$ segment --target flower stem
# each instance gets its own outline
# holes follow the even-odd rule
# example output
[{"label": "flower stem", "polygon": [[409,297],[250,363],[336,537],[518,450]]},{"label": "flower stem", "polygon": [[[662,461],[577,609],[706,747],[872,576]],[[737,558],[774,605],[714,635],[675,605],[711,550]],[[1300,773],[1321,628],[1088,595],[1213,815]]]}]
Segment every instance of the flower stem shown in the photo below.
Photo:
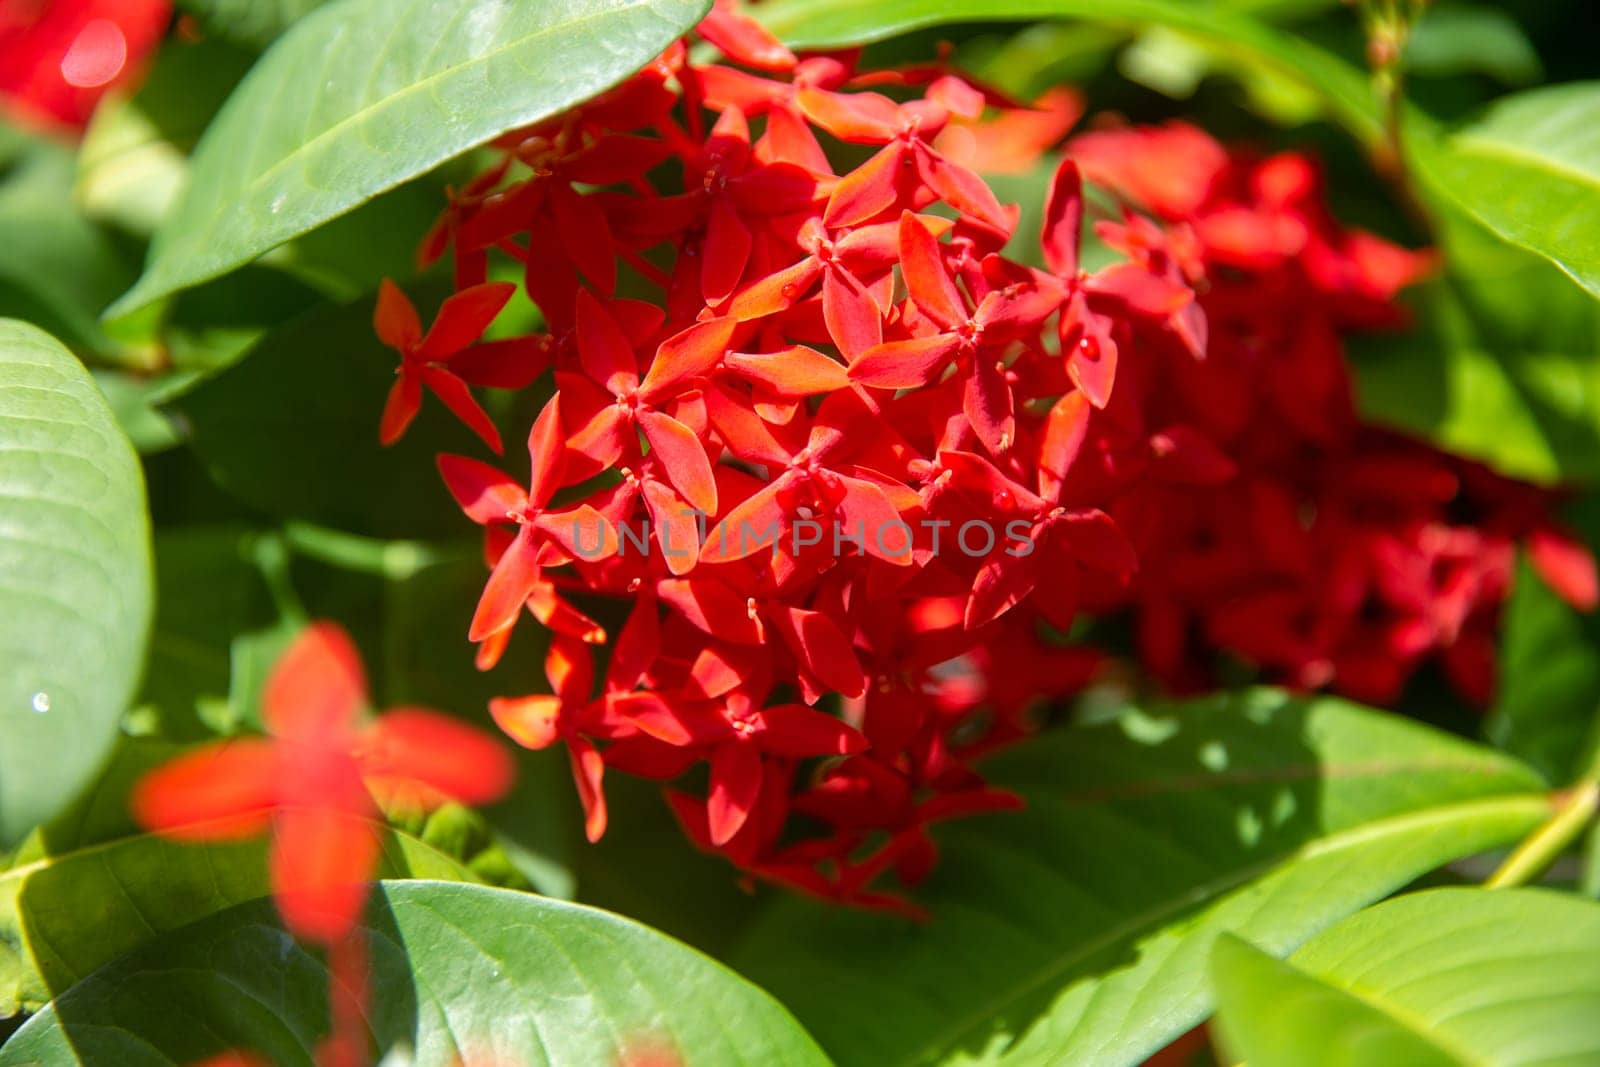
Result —
[{"label": "flower stem", "polygon": [[1484,884],[1486,888],[1505,888],[1529,884],[1546,871],[1565,850],[1580,836],[1600,809],[1600,782],[1589,779],[1555,796],[1556,811],[1537,829],[1520,843]]}]

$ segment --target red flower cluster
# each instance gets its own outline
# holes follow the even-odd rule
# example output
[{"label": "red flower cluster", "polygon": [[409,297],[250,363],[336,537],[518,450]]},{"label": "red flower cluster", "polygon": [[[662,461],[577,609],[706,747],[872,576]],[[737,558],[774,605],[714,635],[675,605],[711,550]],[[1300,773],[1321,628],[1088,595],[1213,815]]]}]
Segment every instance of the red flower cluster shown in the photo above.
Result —
[{"label": "red flower cluster", "polygon": [[113,86],[127,81],[145,55],[156,46],[171,14],[170,0],[6,0],[0,3],[0,111],[30,122],[83,127],[102,95]]},{"label": "red flower cluster", "polygon": [[[1057,138],[1076,105],[1064,96],[1030,122],[999,95],[936,65],[860,74],[853,53],[799,58],[720,3],[699,31],[733,62],[698,66],[680,44],[625,84],[576,111],[500,139],[501,162],[455,196],[421,247],[424,264],[451,253],[459,291],[425,337],[410,306],[386,288],[376,326],[404,355],[381,435],[393,441],[430,388],[498,453],[499,436],[465,386],[526,387],[550,374],[554,388],[529,433],[530,485],[469,456],[440,456],[439,472],[467,515],[485,528],[490,578],[469,629],[485,669],[498,661],[524,608],[553,632],[545,669],[553,692],[495,700],[493,717],[521,745],[566,744],[592,840],[604,833],[607,769],[669,781],[704,763],[706,791],[667,794],[688,835],[754,876],[842,902],[910,910],[876,881],[890,869],[911,885],[934,863],[931,822],[1018,803],[973,773],[971,756],[1027,730],[1029,705],[1080,689],[1099,661],[1059,641],[1080,611],[1137,610],[1144,654],[1163,678],[1189,682],[1213,648],[1231,648],[1294,683],[1374,690],[1363,656],[1383,655],[1400,678],[1431,648],[1468,661],[1503,594],[1510,540],[1538,528],[1544,501],[1426,450],[1359,428],[1350,411],[1338,331],[1392,319],[1389,298],[1426,260],[1332,223],[1305,160],[1236,161],[1188,127],[1087,134],[1055,174],[1034,266],[1010,256],[1018,215],[945,149],[1014,159],[1019,146]],[[492,261],[516,263],[547,334],[473,345],[514,287],[487,281]],[[1115,262],[1086,273],[1079,167],[1161,221],[1130,213],[1094,227]],[[571,596],[623,597],[634,606],[614,641]],[[1488,520],[1448,526],[1461,495],[1492,510]],[[991,138],[975,133],[997,107],[1006,129]],[[839,174],[824,144],[859,163]]]},{"label": "red flower cluster", "polygon": [[1112,509],[1136,544],[1143,569],[1134,594],[1141,662],[1174,688],[1205,687],[1214,650],[1227,650],[1297,687],[1329,687],[1374,703],[1391,703],[1420,664],[1433,656],[1462,695],[1481,704],[1493,697],[1496,629],[1521,542],[1548,583],[1575,605],[1590,610],[1598,597],[1590,554],[1552,525],[1549,496],[1411,440],[1359,424],[1340,337],[1345,331],[1398,324],[1394,293],[1430,268],[1428,258],[1339,225],[1328,215],[1315,166],[1302,155],[1230,155],[1204,132],[1176,122],[1158,129],[1106,129],[1076,137],[1067,148],[1089,177],[1162,220],[1101,227],[1107,242],[1134,255],[1149,247],[1175,257],[1195,287],[1210,331],[1205,361],[1153,357],[1087,433],[1096,468],[1117,462],[1120,413],[1187,420],[1217,446],[1222,483],[1202,490],[1142,482]]}]

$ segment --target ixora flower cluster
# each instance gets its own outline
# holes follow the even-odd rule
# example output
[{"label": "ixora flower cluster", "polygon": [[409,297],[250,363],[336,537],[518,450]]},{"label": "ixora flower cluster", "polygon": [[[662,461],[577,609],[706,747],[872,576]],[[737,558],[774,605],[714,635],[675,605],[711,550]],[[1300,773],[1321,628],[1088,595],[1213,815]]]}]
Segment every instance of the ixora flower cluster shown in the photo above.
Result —
[{"label": "ixora flower cluster", "polygon": [[[422,245],[423,263],[451,254],[458,288],[426,333],[406,297],[385,286],[376,329],[403,357],[380,427],[384,442],[401,436],[429,389],[498,453],[502,442],[470,386],[546,391],[528,440],[531,485],[471,456],[441,455],[438,471],[470,519],[484,526],[491,575],[469,628],[485,670],[496,664],[524,610],[553,633],[545,666],[552,692],[494,700],[493,719],[522,746],[566,745],[592,840],[605,833],[607,770],[671,781],[704,763],[709,787],[666,794],[688,836],[755,877],[854,905],[916,910],[878,882],[890,870],[913,885],[936,861],[930,823],[1019,803],[975,774],[971,757],[1028,731],[1030,705],[1080,689],[1100,658],[1060,640],[1080,614],[1132,613],[1143,663],[1171,687],[1202,687],[1220,649],[1250,660],[1279,680],[1387,699],[1434,654],[1467,696],[1482,700],[1493,686],[1492,634],[1520,542],[1560,592],[1586,607],[1596,600],[1593,562],[1549,523],[1547,496],[1359,423],[1352,409],[1340,333],[1396,323],[1393,295],[1428,269],[1429,259],[1334,222],[1304,156],[1234,156],[1193,127],[1105,128],[1070,140],[1048,195],[1039,245],[977,174],[946,154],[946,129],[1058,130],[940,65],[861,73],[853,53],[797,58],[753,23],[719,7],[698,31],[732,62],[700,66],[682,45],[592,104],[499,140],[500,162],[456,196]],[[486,281],[494,258],[517,261],[548,333],[476,344],[518,287]],[[1118,197],[1124,208],[1092,226],[1113,262],[1089,273],[1079,259],[1086,217],[1080,174]],[[622,597],[632,613],[612,637],[573,598]]]}]

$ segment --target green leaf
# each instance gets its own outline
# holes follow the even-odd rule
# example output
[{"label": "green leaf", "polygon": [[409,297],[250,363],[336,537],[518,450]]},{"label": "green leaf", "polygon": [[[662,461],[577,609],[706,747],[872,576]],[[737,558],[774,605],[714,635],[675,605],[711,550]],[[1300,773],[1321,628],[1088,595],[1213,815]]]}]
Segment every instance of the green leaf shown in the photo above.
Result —
[{"label": "green leaf", "polygon": [[1467,3],[1451,3],[1430,6],[1409,33],[1404,56],[1405,68],[1412,74],[1440,77],[1470,73],[1484,73],[1511,87],[1539,82],[1544,72],[1536,49],[1514,17],[1499,8]]},{"label": "green leaf", "polygon": [[1370,1067],[1508,1067],[1600,1063],[1600,905],[1543,890],[1493,890],[1446,888],[1417,893],[1379,904],[1340,923],[1309,941],[1284,964],[1238,941],[1219,941],[1211,963],[1219,1001],[1216,1029],[1230,1055],[1255,1067],[1334,1067],[1345,1063]]},{"label": "green leaf", "polygon": [[758,5],[752,11],[791,46],[820,49],[875,42],[913,30],[948,24],[1068,18],[1129,29],[1161,27],[1184,34],[1241,64],[1287,78],[1315,92],[1333,116],[1346,125],[1363,143],[1377,143],[1383,128],[1364,72],[1311,42],[1282,31],[1236,10],[1250,5],[1189,0],[905,0],[889,5],[862,4],[857,0],[776,0]]},{"label": "green leaf", "polygon": [[259,49],[264,48],[301,18],[327,3],[329,0],[178,0],[179,7],[195,16],[206,30],[229,41]]},{"label": "green leaf", "polygon": [[[484,447],[430,396],[425,398],[422,413],[400,444],[386,449],[378,443],[378,422],[386,394],[393,382],[397,356],[376,339],[371,325],[372,301],[365,300],[352,305],[319,310],[268,335],[239,362],[173,402],[171,408],[188,428],[188,443],[219,485],[249,504],[276,516],[303,519],[338,529],[379,537],[460,536],[464,531],[459,512],[432,471],[434,456],[442,451],[484,455]],[[438,302],[427,296],[418,300],[424,315],[431,315]]]},{"label": "green leaf", "polygon": [[100,326],[99,311],[132,281],[134,266],[108,236],[80,213],[73,202],[74,154],[65,146],[41,140],[19,139],[14,159],[0,166],[0,301],[0,316],[23,316],[58,334],[71,348],[117,359],[121,346]]},{"label": "green leaf", "polygon": [[572,0],[561,4],[446,0],[337,0],[297,22],[257,63],[214,121],[195,151],[187,193],[154,240],[145,275],[109,312],[119,315],[184,287],[218,276],[513,128],[560,113],[604,90],[641,67],[697,21],[708,5],[700,0]]},{"label": "green leaf", "polygon": [[1600,308],[1586,291],[1545,261],[1500,239],[1442,199],[1440,178],[1425,151],[1416,155],[1423,190],[1433,192],[1446,273],[1406,294],[1418,320],[1410,330],[1353,339],[1351,349],[1363,418],[1421,435],[1446,450],[1483,461],[1505,475],[1548,485],[1600,478]]},{"label": "green leaf", "polygon": [[84,786],[110,749],[139,677],[151,607],[149,530],[140,465],[101,394],[80,363],[51,337],[24,323],[0,320],[0,545],[0,777],[0,846],[8,845],[59,810]]},{"label": "green leaf", "polygon": [[1514,760],[1423,726],[1331,698],[1295,699],[1263,689],[1144,712],[1134,709],[1105,724],[1064,730],[1009,751],[985,766],[989,778],[1022,794],[1027,810],[952,823],[939,834],[944,860],[917,895],[934,916],[924,927],[790,899],[776,903],[730,960],[784,1001],[841,1063],[881,1065],[968,1062],[1134,1064],[1202,1020],[1211,1009],[1203,967],[1217,933],[1234,930],[1280,952],[1449,860],[1515,841],[1549,811],[1539,778]]},{"label": "green leaf", "polygon": [[1523,558],[1518,567],[1514,587],[1502,621],[1502,638],[1498,695],[1486,724],[1487,735],[1500,747],[1529,762],[1553,782],[1567,783],[1581,770],[1580,761],[1600,729],[1600,617],[1580,614],[1553,592]]},{"label": "green leaf", "polygon": [[1596,296],[1600,296],[1600,120],[1600,82],[1586,82],[1534,89],[1502,98],[1479,120],[1455,132],[1441,147],[1437,162],[1444,189],[1471,214],[1501,236],[1550,260]]},{"label": "green leaf", "polygon": [[[127,793],[138,776],[178,751],[174,746],[155,741],[127,740],[93,791],[69,812],[29,838],[0,877],[0,1018],[22,1009],[33,1010],[110,961],[198,919],[270,893],[265,838],[236,844],[200,845],[173,842],[138,830],[127,815]],[[384,830],[382,871],[385,876],[477,881],[477,875],[439,850],[398,831]]]},{"label": "green leaf", "polygon": [[[382,998],[368,1018],[381,1051],[408,1045],[415,1063],[431,1067],[459,1061],[600,1065],[656,1058],[700,1065],[825,1066],[828,1061],[779,1003],[722,966],[637,923],[598,910],[503,890],[426,882],[384,882],[368,914],[374,989]],[[325,972],[321,962],[293,944],[261,906],[246,906],[173,935],[91,977],[30,1021],[0,1051],[0,1065],[188,1063],[230,1047],[252,1049],[283,1067],[310,1067],[316,1038],[326,1031]]]}]

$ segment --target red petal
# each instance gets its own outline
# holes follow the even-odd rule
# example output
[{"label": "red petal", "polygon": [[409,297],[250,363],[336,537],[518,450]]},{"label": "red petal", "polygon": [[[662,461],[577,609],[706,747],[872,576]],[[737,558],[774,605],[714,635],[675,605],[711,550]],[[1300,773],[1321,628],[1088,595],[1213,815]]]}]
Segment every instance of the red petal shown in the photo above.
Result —
[{"label": "red petal", "polygon": [[866,351],[848,367],[848,378],[863,385],[882,388],[914,388],[933,383],[961,350],[961,341],[954,334],[939,334],[932,337],[884,342]]},{"label": "red petal", "polygon": [[386,277],[381,283],[374,313],[374,328],[378,336],[385,344],[402,352],[409,352],[422,338],[421,324],[415,308],[408,296]]},{"label": "red petal", "polygon": [[899,246],[902,270],[908,291],[917,308],[944,330],[953,330],[970,317],[946,267],[940,243],[914,213],[908,211],[901,214],[899,226]]},{"label": "red petal", "polygon": [[547,334],[484,342],[465,349],[451,359],[450,368],[458,377],[472,385],[513,390],[524,389],[550,367],[551,347]]},{"label": "red petal", "polygon": [[311,740],[346,727],[367,701],[367,684],[359,653],[347,633],[336,624],[321,621],[304,628],[274,665],[262,693],[263,717],[268,730],[278,736],[296,740]]},{"label": "red petal", "polygon": [[705,633],[714,635],[723,640],[747,644],[758,644],[764,639],[760,627],[749,615],[747,598],[737,593],[728,585],[715,579],[691,579],[687,580],[666,580],[659,584],[659,595],[688,622]]},{"label": "red petal", "polygon": [[531,474],[528,498],[533,507],[543,508],[563,485],[566,432],[561,415],[561,399],[558,394],[550,400],[541,411],[530,430],[527,442]]},{"label": "red petal", "polygon": [[731,197],[724,195],[717,198],[712,205],[702,249],[701,285],[706,303],[715,305],[728,297],[742,279],[750,254],[753,240],[749,229],[738,215]]},{"label": "red petal", "polygon": [[686,381],[709,373],[721,360],[727,351],[738,323],[733,318],[719,318],[698,323],[668,338],[657,349],[648,372],[639,390],[640,400],[657,406],[674,395]]},{"label": "red petal", "polygon": [[378,867],[380,848],[376,826],[372,821],[337,806],[286,807],[275,816],[271,864],[274,893],[287,928],[298,937],[326,945],[347,935],[357,925],[370,883]]},{"label": "red petal", "polygon": [[856,753],[867,749],[867,739],[855,729],[833,716],[800,704],[786,704],[763,709],[759,715],[767,728],[757,736],[762,750],[777,755],[798,758]]},{"label": "red petal", "polygon": [[637,388],[639,384],[638,366],[634,351],[625,334],[599,301],[585,290],[580,290],[576,297],[577,343],[584,371],[594,381],[601,384],[614,395],[623,395]]},{"label": "red petal", "polygon": [[144,828],[178,839],[196,841],[228,841],[252,837],[266,831],[276,801],[280,767],[275,747],[263,739],[236,739],[216,742],[177,757],[144,775],[134,789],[129,802],[135,820]]},{"label": "red petal", "polygon": [[669,487],[650,478],[643,483],[643,493],[654,533],[670,572],[676,576],[686,574],[694,568],[699,556],[699,517],[707,513],[693,508]]},{"label": "red petal", "polygon": [[781,488],[791,483],[781,477],[745,500],[728,513],[718,525],[709,532],[700,554],[700,563],[714,563],[742,559],[770,546],[780,535],[787,511],[778,499]]},{"label": "red petal", "polygon": [[[536,585],[527,602],[528,609],[536,620],[557,634],[567,635],[587,644],[602,644],[606,639],[606,631],[600,624],[575,608],[559,596],[553,586],[547,582],[541,582]],[[509,630],[485,639],[485,648],[498,637],[509,637]]]},{"label": "red petal", "polygon": [[1061,487],[1080,451],[1088,431],[1091,407],[1086,394],[1080,391],[1073,391],[1062,396],[1052,408],[1046,420],[1040,444],[1039,469],[1039,488],[1042,496],[1050,500],[1059,500]]},{"label": "red petal", "polygon": [[808,256],[792,266],[758,279],[736,293],[725,310],[728,316],[738,321],[762,318],[785,310],[807,295],[824,269],[816,257]]},{"label": "red petal", "polygon": [[618,636],[606,674],[606,686],[608,690],[623,691],[632,690],[653,666],[660,655],[660,621],[658,605],[654,595],[642,595],[636,600],[627,622]]},{"label": "red petal", "polygon": [[760,793],[762,777],[762,758],[754,746],[738,743],[717,746],[711,757],[710,784],[707,802],[707,815],[712,845],[720,847],[730,841],[745,824],[754,808]]},{"label": "red petal", "polygon": [[850,641],[835,623],[821,612],[780,605],[771,610],[772,622],[802,667],[830,688],[848,697],[860,697],[865,692],[866,678]]},{"label": "red petal", "polygon": [[894,207],[901,200],[903,161],[907,159],[905,144],[898,141],[887,145],[873,157],[839,180],[830,196],[824,215],[825,224],[831,228],[854,226],[879,216]]},{"label": "red petal", "polygon": [[991,452],[997,456],[1009,449],[1015,440],[1016,434],[1012,392],[1004,370],[980,352],[974,359],[974,363],[963,393],[963,410],[978,437]]},{"label": "red petal", "polygon": [[523,525],[515,539],[496,565],[481,596],[469,629],[469,640],[477,642],[513,625],[539,578],[538,551],[533,526]]},{"label": "red petal", "polygon": [[823,281],[823,313],[830,337],[848,360],[882,342],[882,316],[878,305],[853,277],[838,268],[825,270]]},{"label": "red petal", "polygon": [[577,194],[567,183],[558,181],[551,188],[550,208],[562,247],[570,259],[597,290],[607,296],[613,295],[616,285],[615,245],[607,217],[593,199]]},{"label": "red petal", "polygon": [[717,506],[716,484],[704,446],[689,428],[671,417],[656,411],[646,411],[639,414],[640,427],[671,482],[688,502],[706,514],[714,513]]},{"label": "red petal", "polygon": [[1066,513],[1059,521],[1066,527],[1068,544],[1074,556],[1086,564],[1123,578],[1130,576],[1137,570],[1138,560],[1132,546],[1112,518],[1096,508]]},{"label": "red petal", "polygon": [[422,394],[421,384],[414,375],[403,369],[389,391],[380,421],[379,441],[384,446],[392,445],[399,440],[420,410]]},{"label": "red petal", "polygon": [[757,21],[734,10],[731,4],[719,3],[713,7],[696,27],[696,33],[738,64],[763,70],[784,71],[795,67],[795,55]]},{"label": "red petal", "polygon": [[509,283],[485,283],[454,294],[443,303],[433,324],[416,353],[419,358],[429,361],[446,360],[478,339],[504,307],[516,290],[516,285]]},{"label": "red petal", "polygon": [[1238,471],[1236,465],[1208,436],[1187,425],[1173,425],[1151,436],[1149,444],[1155,460],[1152,468],[1163,478],[1184,484],[1215,485],[1232,479]]},{"label": "red petal", "polygon": [[[968,629],[975,629],[998,618],[1033,592],[1038,579],[1038,546],[1032,554],[1019,557],[1002,553],[987,561],[979,570],[974,580],[970,598],[965,611],[964,624]],[[1051,565],[1069,567],[1073,565],[1059,561]]]},{"label": "red petal", "polygon": [[904,566],[912,564],[913,530],[900,517],[900,513],[880,486],[864,480],[839,476],[845,487],[845,495],[839,506],[844,533],[860,536],[868,554],[891,563]]},{"label": "red petal", "polygon": [[472,458],[453,454],[440,454],[435,462],[448,490],[469,518],[481,525],[507,522],[510,515],[521,512],[528,504],[525,492],[516,482],[495,467]]},{"label": "red petal", "polygon": [[1045,261],[1052,273],[1064,279],[1075,279],[1079,269],[1079,251],[1084,211],[1080,175],[1076,164],[1070,159],[1064,159],[1055,174],[1046,203],[1043,236],[1043,249]]},{"label": "red petal", "polygon": [[574,780],[585,815],[585,831],[588,842],[595,843],[603,837],[607,824],[607,810],[603,787],[604,763],[600,754],[591,743],[575,737],[568,740],[568,754]]},{"label": "red petal", "polygon": [[551,694],[537,694],[521,697],[492,699],[489,704],[490,713],[497,726],[518,745],[535,750],[546,748],[559,739],[562,702],[560,698]]},{"label": "red petal", "polygon": [[925,145],[919,144],[915,153],[917,170],[923,181],[960,214],[985,225],[999,234],[1009,235],[1013,224],[986,183],[974,172],[944,159]]},{"label": "red petal", "polygon": [[792,346],[775,352],[754,354],[730,353],[725,360],[726,367],[747,379],[758,383],[770,392],[786,397],[799,397],[830,392],[844,388],[849,384],[846,368],[836,360],[813,349],[801,346]]},{"label": "red petal", "polygon": [[608,558],[616,553],[619,543],[616,531],[605,517],[590,505],[584,504],[565,511],[543,514],[536,522],[536,527],[562,548],[570,556],[589,561],[595,561]]},{"label": "red petal", "polygon": [[448,408],[492,450],[497,454],[503,453],[503,446],[498,430],[488,415],[477,402],[464,382],[447,371],[436,367],[424,367],[421,371],[422,380]]},{"label": "red petal", "polygon": [[1585,612],[1594,610],[1600,600],[1600,583],[1597,579],[1595,559],[1586,546],[1556,530],[1545,528],[1532,532],[1527,541],[1530,563],[1550,587],[1570,605]]},{"label": "red petal", "polygon": [[899,106],[887,97],[876,93],[843,94],[814,88],[801,88],[794,101],[811,122],[843,141],[853,143],[884,144],[896,138],[902,125]]},{"label": "red petal", "polygon": [[385,713],[366,732],[361,770],[367,776],[419,784],[452,800],[475,805],[497,800],[509,790],[515,776],[515,765],[503,747],[477,729],[428,709],[400,706]]}]

